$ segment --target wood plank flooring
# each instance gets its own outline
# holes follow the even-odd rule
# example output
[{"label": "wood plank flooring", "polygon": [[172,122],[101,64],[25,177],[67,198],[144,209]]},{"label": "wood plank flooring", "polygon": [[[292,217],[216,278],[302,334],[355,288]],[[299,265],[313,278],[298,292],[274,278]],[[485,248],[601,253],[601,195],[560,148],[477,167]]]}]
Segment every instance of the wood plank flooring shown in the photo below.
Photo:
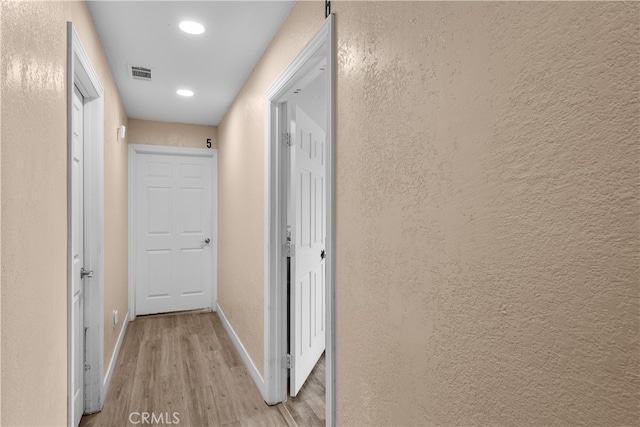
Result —
[{"label": "wood plank flooring", "polygon": [[[99,413],[82,417],[80,427],[106,426],[174,425],[199,427],[220,426],[324,426],[324,356],[314,370],[297,397],[277,406],[268,406],[263,400],[216,314],[199,312],[139,317],[129,324],[117,362],[103,410]],[[144,412],[155,415],[155,422],[140,423]]]},{"label": "wood plank flooring", "polygon": [[325,426],[325,403],[326,399],[325,394],[325,356],[324,353],[314,368],[303,386],[295,398],[291,398],[282,404],[289,412],[298,426],[306,426],[321,427]]}]

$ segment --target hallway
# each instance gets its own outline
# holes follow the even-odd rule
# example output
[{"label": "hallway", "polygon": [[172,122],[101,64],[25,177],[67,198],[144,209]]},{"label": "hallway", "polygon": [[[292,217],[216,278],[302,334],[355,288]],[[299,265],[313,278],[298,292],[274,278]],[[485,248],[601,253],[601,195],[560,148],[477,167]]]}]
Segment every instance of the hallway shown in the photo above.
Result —
[{"label": "hallway", "polygon": [[[163,418],[162,422],[152,424],[159,425],[179,424],[186,426],[266,426],[324,425],[324,363],[319,363],[298,397],[282,405],[270,406],[265,404],[216,314],[199,312],[140,317],[129,324],[102,413],[82,417],[81,427],[139,425],[144,412]],[[314,405],[306,402],[320,402],[323,406]]]},{"label": "hallway", "polygon": [[[329,213],[326,231],[304,220],[304,245],[325,232],[331,242],[312,258],[330,265],[325,322],[327,424],[353,426],[567,425],[640,426],[640,2],[567,2],[335,1],[330,9],[324,1],[60,1],[0,0],[0,426],[143,426],[143,413],[180,421],[179,426],[308,424],[321,413],[315,399],[268,408],[263,402],[283,401],[283,346],[269,345],[268,333],[281,337],[284,299],[274,292],[283,257],[297,251],[287,243],[285,222],[271,221],[284,207],[271,201],[295,187],[278,186],[277,161],[300,147],[333,168],[325,177],[334,197],[306,197],[322,181],[302,174],[305,213],[323,203]],[[157,250],[155,275],[166,277],[169,257],[177,282],[201,270],[194,259],[210,238],[215,286],[204,306],[217,312],[124,320],[136,316],[136,239],[130,184],[138,179],[130,165],[136,145],[209,151],[217,157],[215,227],[184,257]],[[331,77],[330,145],[278,129],[293,123],[273,104],[283,83],[292,83],[290,100],[302,98],[311,91],[293,79],[306,46],[321,46],[319,32],[333,21],[328,61],[314,69]],[[172,186],[161,185],[146,198],[169,207],[177,203]],[[192,232],[190,227],[167,221],[153,225],[154,232]],[[75,174],[91,175],[79,198],[70,196]],[[200,23],[205,32],[187,33],[182,22]],[[80,316],[80,291],[91,310]],[[260,375],[273,380],[260,387]],[[183,223],[199,223],[190,215]]]}]

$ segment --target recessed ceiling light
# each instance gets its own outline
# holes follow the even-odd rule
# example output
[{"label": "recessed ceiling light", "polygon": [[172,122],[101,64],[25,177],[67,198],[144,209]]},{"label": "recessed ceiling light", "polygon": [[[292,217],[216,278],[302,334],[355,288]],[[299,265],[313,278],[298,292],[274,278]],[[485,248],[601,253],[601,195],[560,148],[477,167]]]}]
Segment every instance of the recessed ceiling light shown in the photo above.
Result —
[{"label": "recessed ceiling light", "polygon": [[202,24],[192,21],[183,21],[179,23],[179,28],[183,31],[190,34],[202,34],[205,30],[204,26]]},{"label": "recessed ceiling light", "polygon": [[178,95],[186,97],[190,97],[194,95],[194,92],[190,90],[186,89],[180,89],[175,92],[178,94]]}]

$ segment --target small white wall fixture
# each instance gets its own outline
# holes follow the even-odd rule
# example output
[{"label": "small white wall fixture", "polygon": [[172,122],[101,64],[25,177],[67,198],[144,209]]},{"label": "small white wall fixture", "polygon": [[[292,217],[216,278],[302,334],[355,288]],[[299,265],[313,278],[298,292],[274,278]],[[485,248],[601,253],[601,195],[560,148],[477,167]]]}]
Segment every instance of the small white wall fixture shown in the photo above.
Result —
[{"label": "small white wall fixture", "polygon": [[[72,23],[67,22],[67,131],[68,135],[67,158],[72,159],[72,105],[74,86],[78,88],[84,99],[84,138],[85,142],[84,161],[85,165],[84,176],[85,187],[84,196],[84,216],[85,268],[95,272],[90,286],[86,286],[84,292],[85,358],[84,381],[84,413],[93,413],[101,410],[104,403],[103,377],[104,367],[104,233],[104,90],[75,29]],[[72,424],[71,403],[71,335],[72,331],[71,312],[72,291],[71,282],[71,221],[72,215],[71,192],[71,169],[72,162],[68,160],[68,186],[67,190],[68,234],[67,250],[68,302],[68,376],[68,425]]]},{"label": "small white wall fixture", "polygon": [[326,267],[326,377],[325,381],[326,399],[326,425],[336,425],[335,364],[335,174],[335,56],[334,15],[330,15],[324,25],[266,93],[265,180],[266,184],[265,199],[265,347],[264,386],[263,397],[267,403],[273,404],[287,400],[287,371],[283,362],[287,352],[287,315],[286,258],[282,249],[286,241],[286,153],[283,140],[286,127],[283,100],[286,94],[305,76],[311,63],[317,64],[318,58],[324,57],[326,61],[326,96],[328,100],[326,131],[327,138],[326,151],[327,204]]}]

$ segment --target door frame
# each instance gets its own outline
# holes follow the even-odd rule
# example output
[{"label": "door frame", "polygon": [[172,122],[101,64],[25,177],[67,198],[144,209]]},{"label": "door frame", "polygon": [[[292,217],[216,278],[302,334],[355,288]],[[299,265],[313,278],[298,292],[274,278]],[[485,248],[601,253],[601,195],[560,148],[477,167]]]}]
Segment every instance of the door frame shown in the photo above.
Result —
[{"label": "door frame", "polygon": [[326,322],[325,328],[326,366],[325,388],[326,392],[326,425],[336,425],[335,344],[335,258],[335,92],[335,18],[332,13],[318,32],[269,89],[266,94],[265,180],[265,245],[264,249],[265,269],[265,330],[264,397],[267,403],[274,404],[287,400],[287,372],[284,362],[287,351],[287,330],[286,257],[282,251],[286,240],[286,192],[287,150],[283,148],[286,128],[282,101],[286,93],[307,74],[306,66],[317,60],[319,54],[325,55],[327,71],[326,96],[328,100],[326,131],[326,178],[327,182],[326,211]]},{"label": "door frame", "polygon": [[128,296],[130,321],[135,320],[137,314],[135,302],[136,288],[135,278],[136,252],[137,248],[134,228],[135,214],[137,207],[137,197],[136,192],[138,155],[145,154],[168,155],[192,157],[210,158],[212,163],[212,177],[214,181],[212,185],[212,233],[211,237],[212,259],[212,296],[211,307],[214,312],[217,304],[217,255],[218,251],[217,210],[217,202],[218,180],[217,170],[218,156],[217,149],[194,148],[184,147],[137,144],[129,144],[129,166],[128,170],[129,178],[128,195],[129,199],[128,220],[128,242],[129,248],[128,265]]},{"label": "door frame", "polygon": [[72,161],[73,113],[72,115],[74,86],[77,86],[84,99],[84,190],[84,267],[95,272],[90,284],[84,288],[84,322],[86,330],[85,336],[84,373],[84,413],[93,413],[101,410],[104,402],[103,376],[104,368],[104,219],[104,90],[75,29],[72,22],[67,22],[67,272],[67,399],[68,425],[72,423],[71,403],[72,393],[71,377],[72,369],[72,327],[71,316],[73,295],[71,283],[72,267],[72,203],[71,199],[72,189]]}]

